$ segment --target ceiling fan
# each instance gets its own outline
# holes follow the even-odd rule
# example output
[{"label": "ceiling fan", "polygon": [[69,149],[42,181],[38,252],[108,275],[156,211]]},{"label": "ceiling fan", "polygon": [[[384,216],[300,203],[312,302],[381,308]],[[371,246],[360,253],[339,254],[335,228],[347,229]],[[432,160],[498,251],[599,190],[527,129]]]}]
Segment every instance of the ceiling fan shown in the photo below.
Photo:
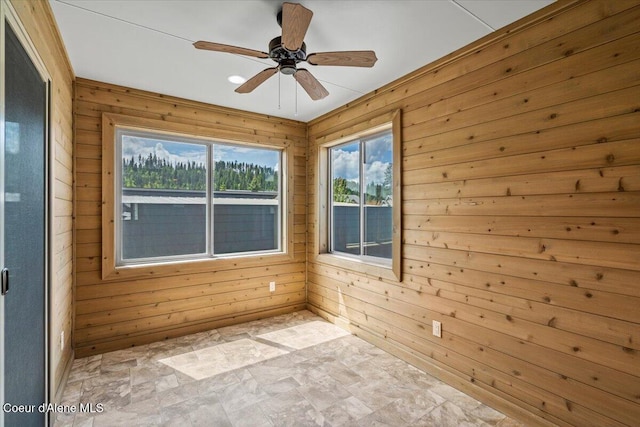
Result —
[{"label": "ceiling fan", "polygon": [[269,44],[269,53],[265,52],[206,41],[198,41],[193,44],[198,49],[230,53],[265,59],[270,58],[278,64],[276,67],[267,68],[251,78],[234,90],[239,93],[249,93],[279,71],[286,75],[292,75],[314,101],[326,97],[329,93],[315,77],[306,68],[298,68],[298,64],[303,61],[313,65],[353,66],[360,67],[372,67],[378,59],[373,51],[346,51],[313,53],[307,54],[304,38],[314,12],[299,4],[285,2],[277,16],[277,20],[282,29],[282,36],[273,38]]}]

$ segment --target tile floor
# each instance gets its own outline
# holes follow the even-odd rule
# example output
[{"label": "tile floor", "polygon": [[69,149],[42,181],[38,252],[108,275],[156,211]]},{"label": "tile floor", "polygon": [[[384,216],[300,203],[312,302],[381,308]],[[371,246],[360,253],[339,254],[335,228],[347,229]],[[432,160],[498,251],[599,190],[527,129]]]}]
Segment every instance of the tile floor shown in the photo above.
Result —
[{"label": "tile floor", "polygon": [[231,426],[235,427],[288,426],[488,426],[509,427],[521,424],[437,380],[429,375],[306,311],[295,313],[214,330],[143,346],[75,360],[61,403],[67,406],[68,412],[57,412],[55,426]]}]

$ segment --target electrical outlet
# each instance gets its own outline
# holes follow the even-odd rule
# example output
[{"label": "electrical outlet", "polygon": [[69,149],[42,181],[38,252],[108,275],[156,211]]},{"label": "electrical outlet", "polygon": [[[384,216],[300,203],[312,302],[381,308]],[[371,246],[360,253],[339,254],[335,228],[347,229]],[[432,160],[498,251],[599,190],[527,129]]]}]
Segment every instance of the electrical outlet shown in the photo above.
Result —
[{"label": "electrical outlet", "polygon": [[275,281],[271,281],[269,284],[269,288],[270,292],[275,292],[275,285],[276,287]]},{"label": "electrical outlet", "polygon": [[62,351],[64,348],[65,341],[64,338],[64,331],[62,331],[60,335],[60,345]]},{"label": "electrical outlet", "polygon": [[433,335],[441,338],[441,322],[434,320],[432,322],[432,331]]}]

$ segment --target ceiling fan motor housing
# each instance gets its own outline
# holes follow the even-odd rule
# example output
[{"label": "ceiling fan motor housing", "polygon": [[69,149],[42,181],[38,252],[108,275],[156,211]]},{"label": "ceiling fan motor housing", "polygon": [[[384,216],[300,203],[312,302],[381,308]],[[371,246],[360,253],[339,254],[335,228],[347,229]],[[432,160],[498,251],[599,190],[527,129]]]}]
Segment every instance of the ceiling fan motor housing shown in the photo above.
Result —
[{"label": "ceiling fan motor housing", "polygon": [[304,42],[299,50],[291,51],[285,48],[282,44],[280,35],[271,40],[269,44],[269,57],[280,65],[279,70],[284,74],[290,75],[295,74],[299,62],[306,60],[306,45]]}]

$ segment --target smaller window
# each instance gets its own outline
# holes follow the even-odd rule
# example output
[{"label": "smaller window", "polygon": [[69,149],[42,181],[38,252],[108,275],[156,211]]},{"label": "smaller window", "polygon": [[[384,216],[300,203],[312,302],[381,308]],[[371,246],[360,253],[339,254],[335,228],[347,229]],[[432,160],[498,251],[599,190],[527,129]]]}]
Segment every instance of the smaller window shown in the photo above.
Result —
[{"label": "smaller window", "polygon": [[380,133],[351,141],[329,149],[331,185],[330,210],[330,252],[372,257],[384,260],[392,260],[393,200],[393,136],[390,129]]},{"label": "smaller window", "polygon": [[363,123],[341,131],[340,135],[351,134],[335,140],[323,138],[319,140],[318,152],[319,164],[319,204],[318,261],[394,280],[401,280],[400,262],[401,242],[401,170],[400,110],[369,121],[383,124],[367,129]]}]

